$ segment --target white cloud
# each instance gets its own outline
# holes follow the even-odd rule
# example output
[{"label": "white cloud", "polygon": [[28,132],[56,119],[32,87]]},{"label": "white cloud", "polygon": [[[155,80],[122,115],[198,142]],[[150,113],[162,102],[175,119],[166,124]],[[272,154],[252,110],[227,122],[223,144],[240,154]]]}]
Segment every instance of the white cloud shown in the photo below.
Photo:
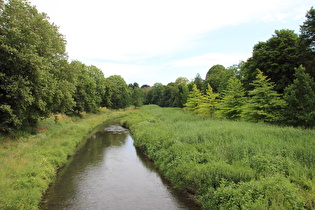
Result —
[{"label": "white cloud", "polygon": [[[66,36],[67,44],[67,49],[70,59],[77,59],[89,65],[95,65],[103,70],[106,77],[116,74],[120,75],[128,82],[150,83],[161,82],[165,84],[174,81],[179,75],[192,79],[198,72],[202,74],[215,64],[221,64],[227,67],[237,63],[241,60],[246,60],[250,55],[251,51],[247,52],[249,48],[244,51],[241,47],[229,46],[223,49],[230,49],[234,54],[230,52],[219,53],[214,49],[205,47],[201,51],[199,47],[204,44],[206,34],[221,28],[240,25],[244,23],[254,23],[258,25],[263,22],[269,21],[281,21],[288,22],[292,19],[304,17],[305,13],[313,4],[310,0],[237,0],[214,1],[204,0],[161,0],[157,1],[139,0],[89,0],[30,0],[41,11],[46,12],[53,22],[60,27],[60,32]],[[236,36],[230,33],[228,39],[238,41]],[[259,41],[269,35],[263,34],[256,40]],[[243,33],[250,33],[248,30]],[[206,48],[210,50],[205,52]]]},{"label": "white cloud", "polygon": [[205,33],[218,28],[230,25],[234,25],[260,16],[272,8],[276,10],[286,1],[282,0],[270,0],[260,1],[244,0],[236,1],[232,0],[226,1],[217,1],[199,0],[195,1],[177,0],[161,0],[157,1],[137,0],[132,1],[126,0],[111,1],[95,0],[86,1],[80,0],[44,0],[31,0],[38,6],[39,10],[46,11],[54,22],[61,27],[61,31],[66,35],[68,43],[67,49],[71,58],[77,58],[85,57],[92,58],[104,58],[108,60],[122,60],[126,61],[136,59],[141,59],[161,55],[167,52],[175,52],[185,49],[193,45],[193,41],[197,39]]}]

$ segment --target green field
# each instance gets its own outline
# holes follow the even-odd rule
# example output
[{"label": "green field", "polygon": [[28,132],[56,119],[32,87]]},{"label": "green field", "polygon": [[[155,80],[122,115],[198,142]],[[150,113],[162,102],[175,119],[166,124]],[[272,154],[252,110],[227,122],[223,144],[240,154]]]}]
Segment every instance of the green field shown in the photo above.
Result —
[{"label": "green field", "polygon": [[136,146],[145,152],[152,159],[163,174],[179,189],[185,190],[194,196],[204,209],[315,209],[315,131],[290,127],[281,127],[267,124],[229,121],[199,117],[186,113],[180,109],[174,108],[161,108],[154,105],[144,106],[139,112],[133,113],[123,120],[122,124],[131,130]]},{"label": "green field", "polygon": [[49,185],[55,178],[58,169],[66,163],[69,157],[75,153],[79,146],[83,144],[92,130],[97,126],[108,120],[126,115],[127,112],[111,111],[105,109],[98,114],[84,114],[82,118],[59,115],[57,124],[54,116],[40,122],[40,126],[36,135],[30,135],[13,139],[8,137],[0,137],[0,209],[37,209],[42,197]]}]

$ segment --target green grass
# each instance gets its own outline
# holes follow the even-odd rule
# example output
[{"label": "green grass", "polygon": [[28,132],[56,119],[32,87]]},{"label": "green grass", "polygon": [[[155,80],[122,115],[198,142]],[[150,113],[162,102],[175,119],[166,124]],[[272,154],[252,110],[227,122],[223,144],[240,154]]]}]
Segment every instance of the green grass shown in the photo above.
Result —
[{"label": "green grass", "polygon": [[184,112],[180,109],[172,108],[162,108],[152,105],[145,106],[138,112],[132,114],[123,120],[123,125],[130,128],[137,147],[143,150],[155,163],[160,170],[177,188],[186,190],[196,195],[198,202],[206,209],[315,209],[315,131],[290,127],[281,127],[268,124],[258,123],[239,122],[198,117]]},{"label": "green grass", "polygon": [[25,136],[18,138],[0,137],[0,209],[37,209],[43,195],[51,182],[53,182],[58,169],[66,163],[69,157],[75,153],[79,146],[83,144],[91,131],[98,125],[108,120],[129,114],[130,111],[116,111],[104,110],[97,114],[85,114],[82,118],[74,117],[70,117],[59,115],[58,123],[55,123],[55,118],[53,115],[51,118],[41,121],[39,132],[35,135],[28,135],[28,136],[17,134],[17,136]]}]

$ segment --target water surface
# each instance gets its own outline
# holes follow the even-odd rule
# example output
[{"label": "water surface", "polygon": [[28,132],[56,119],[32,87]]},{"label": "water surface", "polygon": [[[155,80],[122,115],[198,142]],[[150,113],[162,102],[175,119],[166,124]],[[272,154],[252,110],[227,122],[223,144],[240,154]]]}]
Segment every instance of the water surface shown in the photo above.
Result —
[{"label": "water surface", "polygon": [[95,133],[92,136],[83,147],[73,158],[67,166],[62,169],[55,183],[51,186],[43,203],[42,209],[73,209],[77,210],[82,209],[107,209],[122,210],[126,209],[130,210],[135,209],[139,210],[144,209],[200,209],[182,194],[173,190],[159,174],[151,163],[141,153],[137,152],[133,144],[133,140],[128,131],[118,125],[105,125]]}]

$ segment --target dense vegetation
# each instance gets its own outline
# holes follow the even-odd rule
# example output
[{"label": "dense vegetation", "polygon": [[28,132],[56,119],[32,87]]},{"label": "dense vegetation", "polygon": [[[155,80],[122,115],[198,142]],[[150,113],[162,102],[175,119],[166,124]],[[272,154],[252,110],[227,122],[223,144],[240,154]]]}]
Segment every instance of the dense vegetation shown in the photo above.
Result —
[{"label": "dense vegetation", "polygon": [[[101,124],[107,120],[123,116],[128,112],[121,111],[110,111],[105,109],[96,114],[84,114],[84,118],[74,117],[69,117],[65,115],[58,115],[58,123],[55,123],[55,119],[53,116],[44,120],[39,123],[40,132],[36,135],[20,138],[17,140],[11,140],[0,136],[0,209],[37,209],[43,195],[49,186],[54,180],[58,169],[68,161],[68,157],[74,154],[79,147],[84,143],[90,133],[96,126]],[[81,137],[86,136],[86,138]]]},{"label": "dense vegetation", "polygon": [[144,104],[156,104],[163,107],[185,107],[185,109],[193,113],[205,116],[214,116],[222,118],[255,122],[265,122],[296,126],[311,127],[315,126],[315,102],[314,98],[315,90],[315,33],[315,11],[312,7],[306,14],[306,20],[300,28],[300,35],[296,34],[291,30],[276,30],[274,35],[270,39],[265,42],[260,42],[254,46],[252,56],[245,62],[243,61],[236,65],[226,68],[221,65],[215,65],[210,68],[204,80],[198,73],[193,81],[189,82],[184,77],[179,77],[176,81],[165,86],[158,82],[152,87],[146,90]]},{"label": "dense vegetation", "polygon": [[99,107],[104,106],[111,108],[124,108],[131,104],[130,99],[132,92],[128,87],[124,80],[119,76],[112,76],[108,78],[104,78],[103,72],[95,66],[88,66],[79,61],[74,61],[68,62],[68,57],[65,50],[66,41],[63,35],[58,32],[58,27],[54,24],[50,24],[48,16],[44,13],[39,13],[35,7],[30,5],[27,0],[10,0],[8,1],[0,1],[0,132],[11,132],[18,129],[32,127],[36,127],[39,119],[48,117],[52,114],[65,113],[69,114],[87,112],[97,112]]},{"label": "dense vegetation", "polygon": [[[26,0],[0,1],[0,134],[10,134],[0,138],[0,208],[19,209],[35,209],[42,194],[53,179],[57,168],[64,164],[69,154],[73,153],[82,135],[106,119],[102,114],[88,115],[84,113],[99,113],[102,107],[121,109],[131,105],[138,107],[144,104],[156,104],[162,107],[179,107],[177,108],[159,108],[155,106],[146,106],[123,123],[133,131],[136,146],[145,151],[161,170],[178,188],[186,190],[195,195],[204,208],[264,208],[280,209],[295,208],[315,208],[314,175],[315,153],[314,130],[289,127],[277,127],[281,125],[309,128],[315,127],[315,9],[311,8],[307,13],[305,22],[300,26],[300,35],[290,30],[276,30],[270,39],[254,45],[252,57],[228,68],[218,64],[209,69],[204,79],[198,73],[192,82],[181,76],[176,81],[165,85],[156,82],[152,87],[144,86],[140,88],[138,83],[127,85],[121,76],[116,75],[105,78],[103,72],[95,66],[89,66],[77,60],[69,62],[66,50],[66,41],[56,25],[49,22],[48,15],[40,12]],[[20,130],[36,133],[43,124],[51,129],[34,136],[21,137]],[[78,119],[73,123],[73,116],[85,116],[86,120]],[[57,116],[64,116],[67,121],[63,121]]]},{"label": "dense vegetation", "polygon": [[260,123],[239,122],[206,118],[189,114],[178,108],[161,108],[154,105],[142,107],[140,111],[128,116],[122,123],[130,128],[137,147],[144,151],[155,163],[163,174],[178,188],[196,195],[198,202],[206,209],[300,209],[304,208],[315,209],[315,181],[315,144],[314,139],[315,131],[289,127],[282,127]]},{"label": "dense vegetation", "polygon": [[[99,107],[105,107],[117,109],[133,105],[138,107],[144,104],[156,104],[163,107],[183,107],[199,115],[212,116],[236,120],[255,121],[262,121],[297,126],[312,127],[315,123],[314,99],[315,89],[315,58],[314,44],[315,40],[315,11],[313,7],[306,13],[306,20],[301,27],[299,35],[290,30],[276,30],[274,35],[265,42],[260,42],[254,46],[252,57],[245,61],[227,68],[221,65],[215,65],[209,69],[204,80],[198,73],[194,80],[190,82],[184,77],[180,77],[174,82],[164,85],[158,82],[151,87],[143,86],[141,89],[137,83],[127,85],[121,76],[116,75],[105,78],[103,72],[95,66],[88,66],[79,61],[69,61],[65,50],[66,41],[63,35],[59,33],[58,28],[55,24],[50,23],[47,15],[39,12],[25,0],[0,1],[0,132],[10,132],[23,128],[35,128],[39,119],[48,117],[52,114],[64,113],[69,114],[87,112],[97,112]],[[239,90],[233,89],[233,83],[239,83]],[[237,107],[233,107],[233,100],[237,100]],[[268,99],[269,92],[272,96]]]}]

